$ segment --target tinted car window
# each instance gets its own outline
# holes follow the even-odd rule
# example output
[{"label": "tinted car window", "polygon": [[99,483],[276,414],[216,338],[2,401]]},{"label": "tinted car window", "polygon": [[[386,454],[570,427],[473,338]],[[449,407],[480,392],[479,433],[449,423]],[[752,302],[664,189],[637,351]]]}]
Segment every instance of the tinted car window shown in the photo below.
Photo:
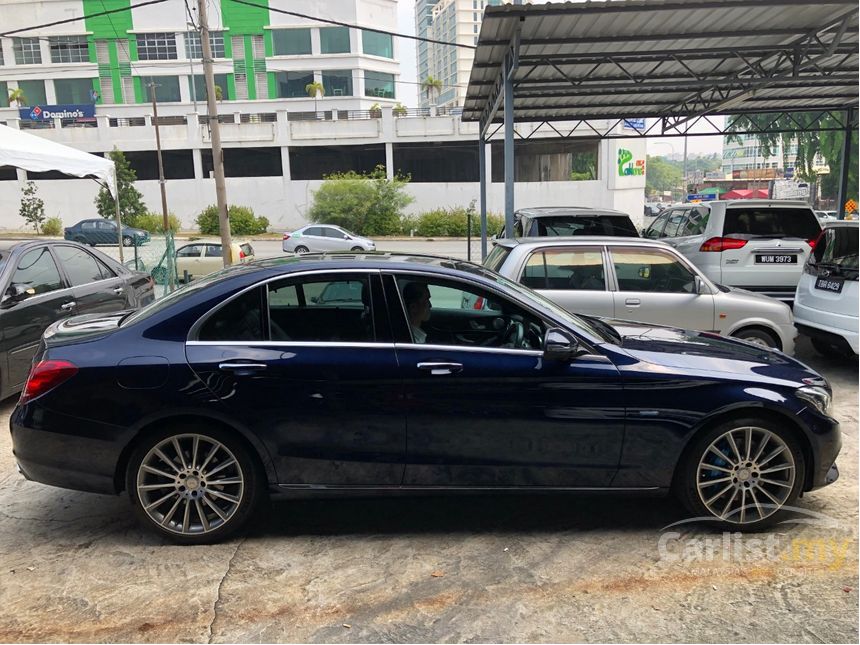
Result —
[{"label": "tinted car window", "polygon": [[202,245],[188,245],[177,250],[176,255],[178,257],[199,257],[201,253],[202,249]]},{"label": "tinted car window", "polygon": [[674,237],[678,236],[682,226],[686,222],[685,210],[673,210],[667,221],[663,234],[664,237]]},{"label": "tinted car window", "polygon": [[219,245],[206,245],[205,250],[205,257],[222,257],[222,247]]},{"label": "tinted car window", "polygon": [[815,247],[810,262],[831,267],[836,267],[850,274],[845,276],[850,278],[857,279],[858,261],[858,228],[850,227],[828,227]]},{"label": "tinted car window", "polygon": [[96,223],[99,230],[112,232],[116,231],[116,227],[115,223],[108,221],[101,221]]},{"label": "tinted car window", "polygon": [[511,252],[511,248],[500,245],[496,245],[487,256],[483,264],[488,269],[498,272]]},{"label": "tinted car window", "polygon": [[72,286],[80,286],[105,278],[100,265],[89,253],[78,248],[67,246],[57,246],[55,249],[60,262],[64,269]]},{"label": "tinted car window", "polygon": [[18,261],[17,267],[10,283],[24,285],[35,290],[36,295],[63,288],[62,280],[54,260],[47,247],[26,252]]},{"label": "tinted car window", "polygon": [[80,228],[83,230],[95,230],[96,228],[97,222],[91,221],[85,221],[80,224]]},{"label": "tinted car window", "polygon": [[692,209],[687,220],[686,226],[681,234],[686,236],[699,235],[703,233],[709,220],[710,210],[707,208],[700,207]]},{"label": "tinted car window", "polygon": [[637,230],[628,217],[595,215],[591,216],[565,217],[566,216],[536,218],[535,223],[537,230],[532,229],[529,233],[541,236],[564,236],[601,235],[635,237],[639,237]]},{"label": "tinted car window", "polygon": [[311,227],[304,230],[304,235],[317,236],[323,236],[322,227]]},{"label": "tinted car window", "polygon": [[335,278],[289,279],[271,283],[268,288],[269,317],[271,322],[271,337],[273,341],[335,342],[370,342],[374,340],[369,281],[366,275],[340,275]]},{"label": "tinted car window", "polygon": [[656,250],[631,250],[614,248],[611,252],[620,291],[658,292],[669,293],[693,293],[695,284],[695,276],[675,258],[664,252]]},{"label": "tinted car window", "polygon": [[663,229],[672,211],[663,211],[657,218],[648,228],[644,233],[643,237],[651,239],[661,238]]},{"label": "tinted car window", "polygon": [[330,228],[324,228],[323,230],[325,237],[340,239],[344,239],[344,233],[336,229]]},{"label": "tinted car window", "polygon": [[199,334],[199,339],[203,341],[261,341],[266,339],[261,303],[260,288],[254,288],[224,305],[211,316],[202,327]]},{"label": "tinted car window", "polygon": [[817,219],[811,209],[799,208],[751,208],[742,207],[726,209],[723,235],[740,235],[761,236],[785,238],[798,238],[806,240],[815,239],[819,234],[821,229]]},{"label": "tinted car window", "polygon": [[522,284],[534,289],[559,290],[606,290],[602,251],[597,247],[592,248],[562,249],[550,249],[532,254],[525,267],[521,279]]}]

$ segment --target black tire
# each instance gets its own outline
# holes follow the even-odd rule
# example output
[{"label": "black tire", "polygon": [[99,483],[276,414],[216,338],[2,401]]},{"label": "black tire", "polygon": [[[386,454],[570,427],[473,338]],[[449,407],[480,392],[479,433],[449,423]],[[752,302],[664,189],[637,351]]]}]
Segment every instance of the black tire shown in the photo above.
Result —
[{"label": "black tire", "polygon": [[122,245],[125,247],[131,247],[134,243],[134,239],[130,236],[126,235],[122,237]]},{"label": "black tire", "polygon": [[365,250],[360,246],[355,246],[351,248],[352,253],[353,252],[361,252]]},{"label": "black tire", "polygon": [[[704,525],[722,530],[753,531],[766,527],[779,520],[784,513],[783,508],[794,504],[802,490],[805,479],[805,463],[802,449],[793,434],[783,426],[761,418],[749,417],[732,420],[714,427],[695,437],[679,463],[675,485],[675,493],[694,518],[703,518]],[[718,464],[720,460],[709,449],[715,441],[724,456],[732,451],[727,444],[721,444],[722,437],[732,430],[734,436],[743,437],[747,428],[762,432],[754,434],[750,452],[755,453],[763,441],[762,455],[744,454],[738,471],[727,458],[722,461],[726,471],[710,470],[706,464],[700,471],[700,463],[707,459],[709,464]],[[740,499],[737,509],[728,513],[728,519],[722,518],[713,509],[719,511],[728,499],[728,507],[732,507],[731,495],[741,490],[743,500],[750,490],[757,491],[749,494],[756,503],[746,502],[744,514],[740,510]],[[762,471],[780,467],[780,460],[793,464],[793,480],[781,479],[789,476],[786,470],[775,473],[767,473],[768,477],[781,482],[780,486],[763,483],[768,480]],[[768,461],[768,456],[781,445],[784,449]],[[731,486],[722,497],[713,497],[725,486]],[[762,490],[777,496],[775,501],[768,499]],[[729,481],[717,483],[717,478],[728,477]],[[757,510],[759,506],[769,514],[764,516]],[[770,433],[771,437],[765,442],[763,433]],[[740,452],[746,451],[742,443],[738,445]],[[756,465],[749,469],[743,468],[751,463]],[[711,500],[711,508],[706,504]]]},{"label": "black tire", "polygon": [[[181,544],[207,544],[222,541],[243,528],[259,506],[265,490],[265,476],[257,458],[241,439],[227,431],[195,424],[184,424],[168,427],[143,437],[131,455],[126,473],[126,488],[135,514],[143,526],[174,542]],[[142,469],[144,462],[166,475],[157,475]],[[193,460],[194,437],[198,439],[198,456]],[[155,453],[157,447],[172,465]],[[139,490],[138,484],[159,488]],[[163,500],[148,510],[143,508],[158,500]],[[174,440],[179,444],[182,458],[174,447]]]},{"label": "black tire", "polygon": [[817,352],[823,356],[830,358],[844,358],[848,356],[838,345],[829,343],[819,339],[811,338],[811,344]]},{"label": "black tire", "polygon": [[308,253],[309,251],[308,247],[307,247],[303,245],[300,245],[295,248],[294,253],[299,254]]},{"label": "black tire", "polygon": [[781,350],[782,346],[778,338],[771,332],[764,329],[756,328],[747,328],[740,330],[733,334],[733,337],[739,339],[758,344],[762,344],[768,347]]}]

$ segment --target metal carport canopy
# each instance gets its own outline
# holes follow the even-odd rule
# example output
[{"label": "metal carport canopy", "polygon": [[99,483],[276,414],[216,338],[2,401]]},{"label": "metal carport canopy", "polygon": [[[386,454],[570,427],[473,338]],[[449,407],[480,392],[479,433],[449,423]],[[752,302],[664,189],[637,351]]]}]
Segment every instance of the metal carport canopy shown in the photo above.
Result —
[{"label": "metal carport canopy", "polygon": [[[855,111],[858,101],[858,0],[597,0],[588,2],[490,6],[485,11],[462,115],[463,121],[479,121],[482,144],[492,123],[505,121],[506,161],[506,219],[512,218],[513,194],[513,123],[636,118],[659,118],[660,134],[706,115],[818,110]],[[505,105],[505,92],[514,100]],[[507,119],[498,111],[504,105]]]}]

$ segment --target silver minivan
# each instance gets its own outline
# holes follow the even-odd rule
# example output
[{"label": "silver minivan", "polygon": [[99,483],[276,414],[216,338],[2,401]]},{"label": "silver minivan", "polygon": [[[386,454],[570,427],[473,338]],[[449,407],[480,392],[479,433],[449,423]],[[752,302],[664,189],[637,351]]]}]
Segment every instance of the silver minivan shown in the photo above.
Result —
[{"label": "silver minivan", "polygon": [[822,229],[814,212],[807,203],[802,201],[756,200],[746,199],[688,204],[667,209],[642,233],[644,238],[664,240],[689,259],[714,282],[764,294],[788,302],[792,301],[806,260]]}]

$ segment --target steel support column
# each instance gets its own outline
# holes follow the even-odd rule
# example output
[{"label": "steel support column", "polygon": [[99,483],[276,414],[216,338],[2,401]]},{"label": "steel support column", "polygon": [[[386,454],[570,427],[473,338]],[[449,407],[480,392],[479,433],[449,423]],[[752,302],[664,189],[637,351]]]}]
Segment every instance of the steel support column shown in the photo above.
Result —
[{"label": "steel support column", "polygon": [[505,237],[513,237],[514,223],[514,183],[515,179],[514,158],[514,93],[513,84],[511,79],[512,73],[509,57],[504,68],[504,166],[505,192]]},{"label": "steel support column", "polygon": [[486,173],[486,143],[483,136],[480,136],[478,141],[479,149],[478,160],[479,158],[479,174],[480,190],[479,194],[480,208],[481,248],[481,261],[485,260],[487,253],[487,195],[486,184],[487,180]]},{"label": "steel support column", "polygon": [[840,180],[838,196],[838,219],[845,219],[845,204],[848,198],[847,193],[854,127],[854,109],[848,109],[845,113],[845,124],[844,137],[840,175]]}]

